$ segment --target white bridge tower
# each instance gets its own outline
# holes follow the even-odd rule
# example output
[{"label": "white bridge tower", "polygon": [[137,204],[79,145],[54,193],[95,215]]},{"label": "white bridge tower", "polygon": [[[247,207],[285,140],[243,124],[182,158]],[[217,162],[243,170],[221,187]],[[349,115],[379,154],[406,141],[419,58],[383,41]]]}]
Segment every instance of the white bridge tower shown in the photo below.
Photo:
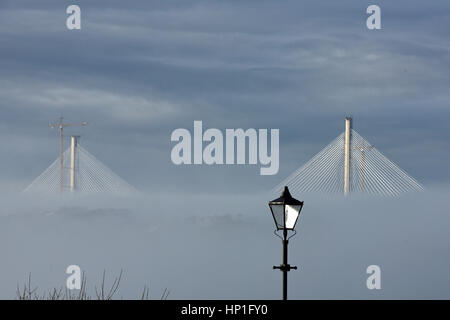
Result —
[{"label": "white bridge tower", "polygon": [[337,137],[326,147],[272,190],[277,195],[283,190],[284,186],[288,186],[291,191],[296,193],[309,192],[340,193],[346,196],[355,192],[359,192],[390,196],[395,196],[405,192],[422,190],[423,188],[416,180],[387,158],[354,130],[351,117],[345,117],[345,131]]}]

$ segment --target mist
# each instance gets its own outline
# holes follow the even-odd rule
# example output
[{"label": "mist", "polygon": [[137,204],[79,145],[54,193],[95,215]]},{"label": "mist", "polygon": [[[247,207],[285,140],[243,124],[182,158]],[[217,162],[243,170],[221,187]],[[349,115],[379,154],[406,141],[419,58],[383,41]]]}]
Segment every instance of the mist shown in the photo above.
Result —
[{"label": "mist", "polygon": [[[94,295],[105,269],[107,286],[123,269],[123,276],[116,298],[139,299],[145,285],[150,288],[150,298],[159,299],[166,287],[170,292],[168,299],[279,299],[281,295],[281,273],[271,267],[281,263],[281,241],[273,234],[274,224],[267,203],[277,195],[259,194],[169,194],[145,193],[132,196],[73,195],[52,197],[9,193],[2,195],[2,208],[0,218],[0,249],[2,256],[0,299],[14,299],[18,283],[22,286],[31,272],[32,284],[41,294],[55,287],[64,287],[68,276],[65,272],[68,265],[78,264],[87,277],[88,294]],[[300,268],[289,273],[289,299],[450,299],[449,249],[450,245],[450,219],[447,208],[449,188],[441,187],[396,198],[385,198],[355,195],[349,197],[307,194],[292,194],[297,198],[306,202],[297,224],[297,234],[289,242],[289,263]],[[381,267],[381,290],[368,290],[366,286],[366,267],[374,264]]]}]

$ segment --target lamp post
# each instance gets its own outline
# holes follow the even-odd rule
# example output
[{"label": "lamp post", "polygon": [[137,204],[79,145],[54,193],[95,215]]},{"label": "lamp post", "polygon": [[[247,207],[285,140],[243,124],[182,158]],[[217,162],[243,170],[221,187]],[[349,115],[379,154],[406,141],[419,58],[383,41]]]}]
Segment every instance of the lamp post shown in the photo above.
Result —
[{"label": "lamp post", "polygon": [[283,274],[283,300],[287,300],[287,273],[292,269],[297,269],[297,267],[288,264],[288,244],[289,240],[288,235],[289,230],[295,232],[291,237],[296,233],[294,229],[303,206],[303,201],[300,201],[292,197],[287,186],[285,186],[282,196],[269,202],[269,206],[276,226],[275,234],[279,230],[283,231],[282,244],[283,242],[283,257],[282,264],[278,266],[274,266],[273,269],[279,269]]}]

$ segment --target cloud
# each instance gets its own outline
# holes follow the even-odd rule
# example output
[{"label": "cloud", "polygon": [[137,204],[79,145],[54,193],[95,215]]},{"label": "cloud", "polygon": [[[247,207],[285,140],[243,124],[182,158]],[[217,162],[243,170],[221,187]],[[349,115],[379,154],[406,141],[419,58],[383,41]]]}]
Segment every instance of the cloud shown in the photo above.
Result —
[{"label": "cloud", "polygon": [[[365,27],[365,6],[348,1],[320,6],[313,2],[286,1],[283,5],[269,1],[245,2],[180,1],[172,3],[135,1],[133,9],[115,0],[104,4],[81,1],[83,28],[79,33],[65,30],[65,7],[56,1],[5,3],[0,21],[1,113],[0,129],[3,134],[28,135],[37,150],[48,150],[49,135],[43,125],[64,114],[68,121],[87,121],[96,125],[85,130],[87,141],[108,140],[104,145],[93,142],[91,152],[111,161],[110,166],[131,179],[133,184],[171,188],[181,174],[183,181],[198,181],[199,191],[219,187],[209,181],[222,180],[222,191],[233,189],[238,180],[245,190],[256,185],[269,189],[312,156],[342,131],[342,117],[350,114],[354,116],[356,129],[383,152],[393,150],[390,158],[402,167],[411,168],[412,175],[434,183],[442,180],[448,164],[441,163],[439,167],[420,165],[446,156],[448,129],[445,119],[449,116],[448,73],[450,43],[438,24],[446,20],[446,1],[431,5],[415,2],[416,6],[405,11],[402,2],[382,5],[383,31],[370,33]],[[194,120],[202,120],[207,127],[226,128],[280,128],[281,164],[279,177],[268,178],[261,183],[252,169],[220,168],[174,168],[170,160],[170,133],[177,128],[190,128]],[[20,168],[30,162],[13,148],[5,168]],[[34,154],[36,167],[45,168],[52,159]],[[149,164],[157,168],[158,173],[136,174],[148,171]],[[426,153],[422,151],[424,145],[440,145]],[[132,159],[133,166],[131,170],[122,155]],[[418,18],[412,24],[410,16]],[[403,142],[391,137],[403,137]]]},{"label": "cloud", "polygon": [[[0,298],[14,298],[17,283],[23,283],[30,271],[34,285],[42,291],[65,285],[65,270],[69,264],[77,264],[86,272],[90,293],[101,280],[102,271],[106,269],[108,280],[123,269],[125,275],[118,295],[126,299],[137,298],[144,285],[149,285],[152,297],[159,297],[165,287],[170,289],[170,299],[280,299],[281,274],[271,267],[281,262],[281,241],[273,235],[274,224],[266,203],[271,199],[268,195],[250,194],[225,197],[206,194],[186,194],[175,197],[162,193],[153,193],[132,197],[54,197],[20,196],[9,194],[1,199],[3,204],[0,216],[0,245],[3,261],[3,274]],[[309,194],[293,195],[306,202],[296,227],[298,234],[289,242],[289,262],[300,267],[289,274],[289,295],[291,299],[445,299],[450,297],[448,268],[449,218],[445,208],[448,188],[440,188],[395,199],[355,196],[348,198],[338,196],[331,198]],[[366,267],[373,264],[381,266],[381,291],[368,290],[366,286]]]},{"label": "cloud", "polygon": [[[399,1],[382,3],[382,31],[372,32],[365,28],[366,4],[353,1],[245,1],[133,1],[133,8],[125,1],[78,1],[82,9],[82,30],[74,32],[65,29],[66,5],[57,0],[0,2],[0,124],[2,209],[0,216],[0,244],[3,255],[1,297],[13,298],[17,283],[25,280],[29,271],[40,289],[65,284],[67,264],[78,263],[95,285],[104,269],[113,274],[124,268],[126,280],[121,292],[125,298],[137,298],[144,284],[151,284],[151,293],[157,296],[167,287],[173,298],[279,298],[280,274],[270,269],[280,261],[281,243],[273,235],[266,197],[253,194],[269,190],[318,152],[343,131],[343,116],[353,115],[355,129],[385,155],[425,185],[427,192],[394,199],[364,198],[343,199],[320,195],[297,195],[306,203],[297,235],[290,243],[290,260],[301,268],[290,273],[290,295],[294,298],[448,298],[448,220],[446,199],[450,177],[449,100],[450,41],[448,37],[449,1]],[[83,146],[132,185],[149,192],[135,198],[26,198],[10,193],[21,190],[54,161],[58,153],[58,135],[47,126],[62,114],[68,122],[89,121],[87,128],[67,128],[66,135],[82,134]],[[280,128],[280,174],[261,177],[257,166],[174,166],[170,160],[170,134],[176,128],[192,129],[193,120],[202,120],[205,128]],[[382,291],[375,293],[365,288],[366,266],[376,263],[382,267]]]},{"label": "cloud", "polygon": [[88,114],[90,112],[96,113],[106,117],[110,117],[114,121],[125,121],[138,122],[142,121],[150,123],[159,119],[168,117],[177,111],[177,107],[170,102],[136,96],[129,96],[101,90],[84,88],[80,89],[68,87],[61,87],[54,86],[33,92],[31,87],[24,90],[18,88],[6,91],[2,90],[1,94],[9,94],[16,99],[15,104],[24,105],[34,108],[43,109],[49,109],[49,112],[64,114],[64,109],[78,109],[80,113]]}]

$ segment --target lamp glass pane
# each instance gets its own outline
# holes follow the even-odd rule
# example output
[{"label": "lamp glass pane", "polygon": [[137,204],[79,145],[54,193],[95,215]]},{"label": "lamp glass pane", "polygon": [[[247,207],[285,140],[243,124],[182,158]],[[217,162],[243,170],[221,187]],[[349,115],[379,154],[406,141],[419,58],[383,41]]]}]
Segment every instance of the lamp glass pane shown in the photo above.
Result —
[{"label": "lamp glass pane", "polygon": [[285,207],[281,204],[273,204],[269,207],[271,207],[272,213],[274,217],[277,228],[280,229],[284,228],[284,224],[283,226],[284,220],[284,212],[283,207]]},{"label": "lamp glass pane", "polygon": [[286,229],[293,229],[295,225],[299,215],[300,205],[286,205],[285,209],[286,225]]}]

